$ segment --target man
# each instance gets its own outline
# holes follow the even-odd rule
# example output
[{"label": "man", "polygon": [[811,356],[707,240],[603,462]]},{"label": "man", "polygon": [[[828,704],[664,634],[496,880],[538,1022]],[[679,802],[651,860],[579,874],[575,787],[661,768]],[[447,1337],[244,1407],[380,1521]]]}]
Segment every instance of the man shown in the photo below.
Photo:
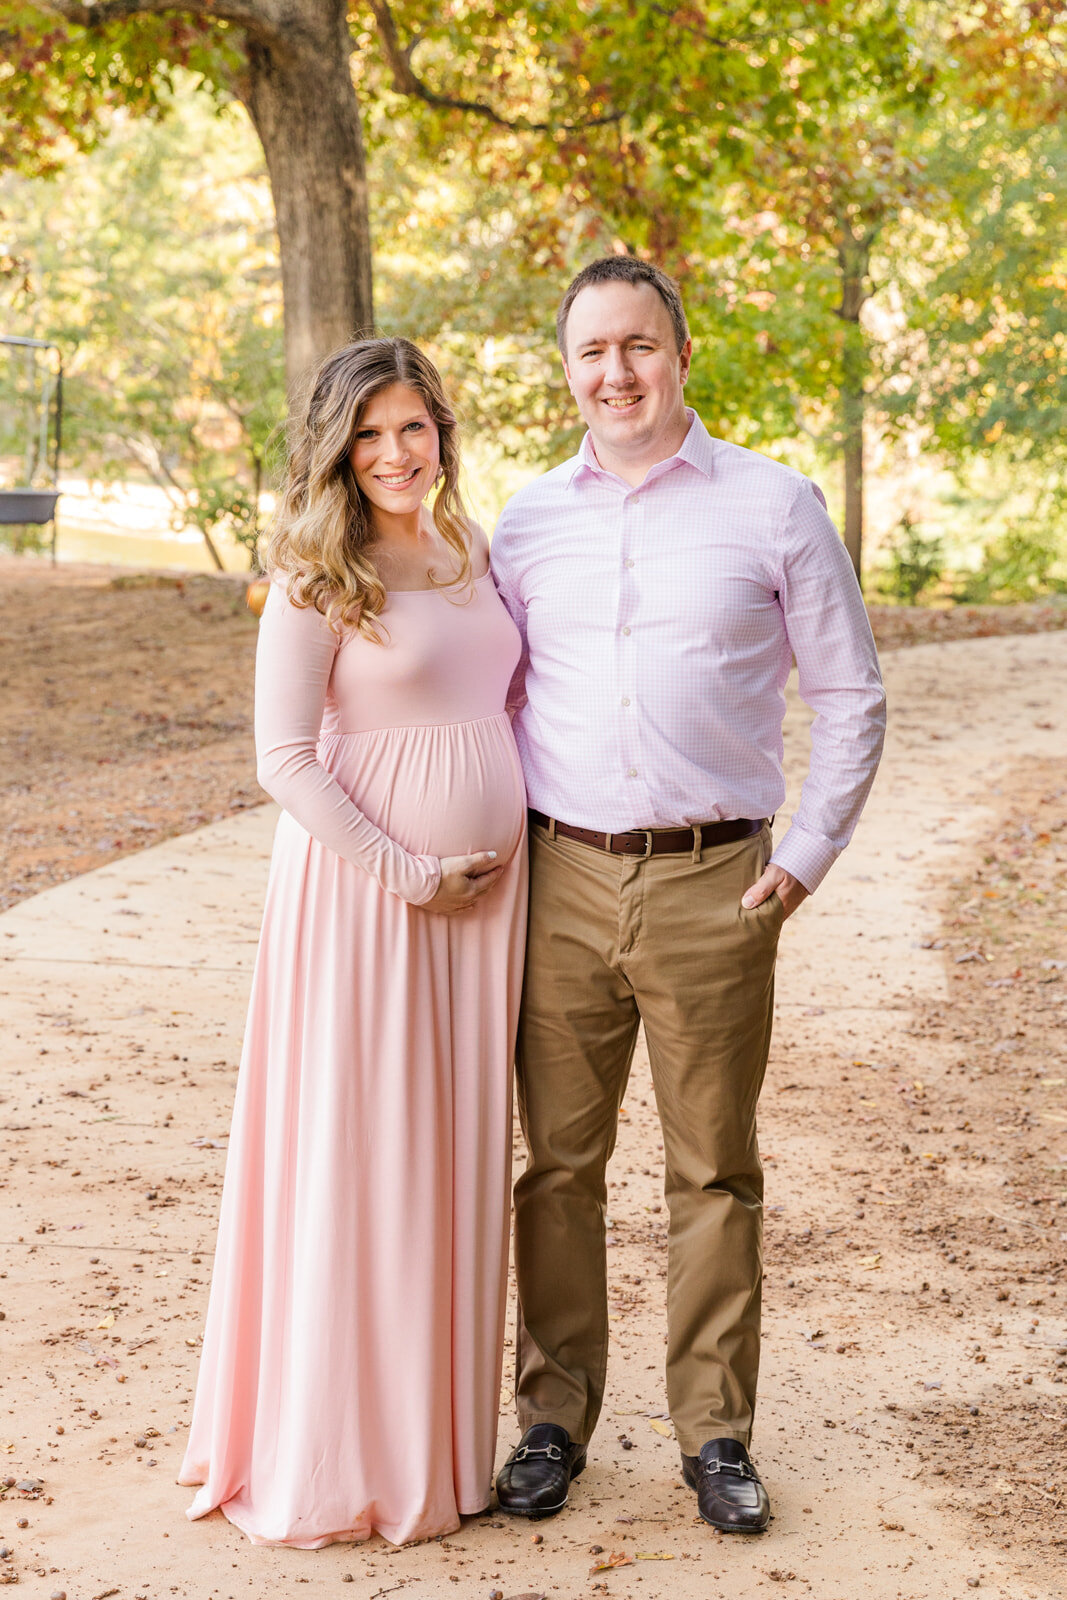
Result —
[{"label": "man", "polygon": [[[527,646],[513,692],[531,819],[531,910],[516,1074],[529,1162],[514,1191],[519,1310],[516,1397],[523,1438],[496,1479],[502,1510],[537,1518],[560,1511],[585,1457],[603,1398],[607,1353],[605,1175],[639,1026],[643,1022],[664,1140],[669,1217],[667,1391],[687,1484],[696,1489],[701,1517],[721,1530],[759,1532],[769,1523],[769,1500],[749,1457],[760,1342],[762,1175],[756,1141],[756,1108],[769,1048],[776,948],[781,924],[817,886],[850,837],[873,780],[884,733],[884,696],[858,583],[817,488],[795,471],[712,437],[683,401],[692,346],[677,286],[654,266],[624,255],[586,266],[563,296],[556,327],[568,383],[588,430],[578,455],[514,496],[500,518],[492,548],[493,575]],[[795,652],[801,693],[815,711],[810,769],[792,825],[772,855],[768,821],[784,798],[781,728],[786,678]]]}]

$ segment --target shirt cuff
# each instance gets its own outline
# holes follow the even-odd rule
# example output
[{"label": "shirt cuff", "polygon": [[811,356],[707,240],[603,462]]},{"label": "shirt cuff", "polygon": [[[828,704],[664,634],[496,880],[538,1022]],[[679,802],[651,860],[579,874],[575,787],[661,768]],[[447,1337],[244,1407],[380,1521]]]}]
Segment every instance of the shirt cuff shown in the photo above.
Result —
[{"label": "shirt cuff", "polygon": [[808,831],[800,824],[794,821],[779,845],[773,851],[770,862],[788,872],[799,881],[809,894],[814,893],[841,852],[829,840]]}]

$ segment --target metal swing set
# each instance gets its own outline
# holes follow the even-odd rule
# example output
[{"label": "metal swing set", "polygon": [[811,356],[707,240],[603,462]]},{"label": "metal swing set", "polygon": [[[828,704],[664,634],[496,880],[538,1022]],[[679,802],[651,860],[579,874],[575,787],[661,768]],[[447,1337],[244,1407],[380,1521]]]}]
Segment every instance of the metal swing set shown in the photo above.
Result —
[{"label": "metal swing set", "polygon": [[59,469],[62,429],[63,365],[59,347],[50,341],[0,334],[0,354],[7,354],[7,369],[0,384],[0,526],[51,526],[51,560],[55,564],[57,549],[56,507],[59,494]]}]

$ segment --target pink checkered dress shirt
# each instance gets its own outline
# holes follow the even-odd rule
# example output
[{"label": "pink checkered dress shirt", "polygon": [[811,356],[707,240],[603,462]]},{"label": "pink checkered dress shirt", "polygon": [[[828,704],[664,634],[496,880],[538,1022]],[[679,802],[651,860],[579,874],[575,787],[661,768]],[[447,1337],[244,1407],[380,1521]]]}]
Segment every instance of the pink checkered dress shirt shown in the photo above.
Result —
[{"label": "pink checkered dress shirt", "polygon": [[884,738],[885,702],[872,635],[855,575],[817,487],[797,472],[753,452],[713,438],[695,413],[678,454],[654,466],[637,488],[601,468],[587,434],[578,455],[519,491],[504,508],[492,541],[492,568],[499,591],[526,644],[510,701],[531,806],[562,822],[612,832],[774,814],[784,800],[782,721],[785,683],[795,654],[802,697],[814,711],[810,767],[792,823],[771,859],[814,891],[851,836],[874,778]]}]

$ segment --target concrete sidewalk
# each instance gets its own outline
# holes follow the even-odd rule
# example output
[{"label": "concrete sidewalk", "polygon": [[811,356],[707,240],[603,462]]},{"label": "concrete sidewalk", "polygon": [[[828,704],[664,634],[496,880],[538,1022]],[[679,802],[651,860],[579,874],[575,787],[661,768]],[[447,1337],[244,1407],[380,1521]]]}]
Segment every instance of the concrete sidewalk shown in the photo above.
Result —
[{"label": "concrete sidewalk", "polygon": [[[758,1455],[777,1510],[771,1533],[754,1542],[719,1538],[694,1519],[694,1499],[679,1486],[676,1445],[649,1418],[664,1408],[660,1139],[644,1060],[637,1064],[613,1169],[614,1275],[634,1288],[616,1307],[608,1409],[570,1511],[536,1528],[503,1518],[470,1522],[451,1540],[394,1552],[381,1541],[313,1553],[253,1548],[218,1515],[191,1526],[182,1513],[192,1494],[174,1484],[192,1394],[250,967],[254,956],[275,812],[263,806],[47,891],[0,916],[0,981],[6,1038],[0,1082],[0,1126],[5,1131],[0,1278],[5,1411],[0,1411],[0,1475],[41,1482],[0,1502],[0,1543],[28,1593],[127,1597],[289,1595],[297,1582],[326,1593],[351,1573],[355,1596],[587,1595],[596,1582],[618,1596],[745,1596],[786,1581],[828,1600],[960,1600],[972,1578],[1002,1600],[1050,1600],[1057,1591],[1024,1574],[992,1544],[977,1550],[970,1521],[946,1508],[879,1422],[889,1395],[907,1395],[931,1361],[960,1392],[978,1380],[957,1351],[931,1349],[929,1331],[907,1324],[909,1282],[883,1283],[879,1305],[855,1310],[868,1320],[864,1361],[821,1365],[771,1280]],[[855,1051],[907,1052],[908,996],[944,992],[944,977],[918,937],[936,926],[936,874],[985,820],[987,791],[1028,755],[1063,755],[1067,634],[926,646],[886,658],[892,711],[891,742],[875,796],[849,853],[783,937],[778,1030],[764,1121],[764,1145],[775,1157],[768,1198],[780,1207],[817,1207],[848,1130],[811,1121],[795,1134],[777,1127],[773,1086],[797,1064]],[[787,755],[794,780],[806,763],[806,712],[790,704]],[[629,1551],[633,1564],[592,1578],[592,1546]],[[513,1441],[506,1370],[500,1455]],[[901,1331],[876,1333],[889,1313]]]}]

